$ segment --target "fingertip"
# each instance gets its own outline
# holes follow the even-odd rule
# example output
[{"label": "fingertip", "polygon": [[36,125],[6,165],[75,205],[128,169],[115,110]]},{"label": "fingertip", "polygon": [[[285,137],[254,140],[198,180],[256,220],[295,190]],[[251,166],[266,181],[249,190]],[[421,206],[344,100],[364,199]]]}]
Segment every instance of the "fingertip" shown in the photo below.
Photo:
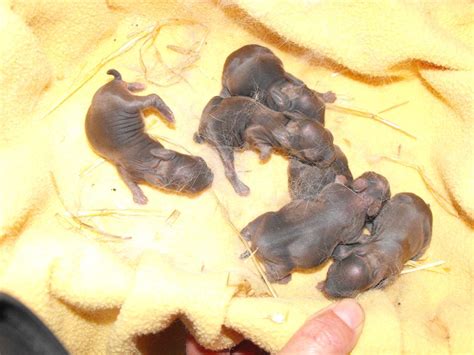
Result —
[{"label": "fingertip", "polygon": [[294,335],[282,350],[279,355],[300,353],[316,355],[319,354],[346,354],[351,352],[357,343],[363,327],[365,316],[361,307],[354,299],[346,299],[331,305],[312,316],[306,322]]},{"label": "fingertip", "polygon": [[344,299],[335,304],[334,308],[332,310],[349,328],[356,331],[363,326],[362,325],[365,319],[365,314],[362,308],[358,302],[353,299],[347,298],[349,299]]}]

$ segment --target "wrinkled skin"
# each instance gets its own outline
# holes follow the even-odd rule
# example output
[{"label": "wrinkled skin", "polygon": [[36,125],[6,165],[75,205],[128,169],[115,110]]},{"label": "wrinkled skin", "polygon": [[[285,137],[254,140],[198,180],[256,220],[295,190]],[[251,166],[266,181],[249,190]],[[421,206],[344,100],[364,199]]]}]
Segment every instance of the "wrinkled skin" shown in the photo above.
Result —
[{"label": "wrinkled skin", "polygon": [[125,83],[117,71],[112,69],[107,72],[116,78],[101,87],[94,96],[90,107],[88,111],[85,124],[86,134],[90,144],[96,153],[116,165],[119,174],[131,191],[135,202],[139,204],[146,204],[148,200],[137,183],[144,182],[156,187],[188,193],[196,193],[202,191],[212,183],[213,175],[202,158],[183,154],[164,148],[159,142],[152,139],[144,130],[144,124],[141,111],[150,108],[157,109],[169,122],[174,122],[173,114],[166,104],[155,94],[144,96],[133,95],[130,91],[138,91],[145,87],[139,83]]},{"label": "wrinkled skin", "polygon": [[238,96],[226,98],[217,97],[212,98],[203,111],[198,132],[194,135],[194,140],[199,143],[205,141],[215,147],[224,165],[226,176],[238,194],[244,196],[248,194],[250,190],[238,177],[234,165],[234,149],[241,149],[249,147],[260,151],[260,160],[266,160],[270,157],[272,150],[279,150],[286,154],[297,157],[301,160],[323,167],[327,166],[335,160],[335,153],[332,134],[319,123],[291,113],[282,113],[272,110],[248,97]]},{"label": "wrinkled skin", "polygon": [[361,292],[374,288],[382,288],[397,279],[405,264],[409,260],[416,260],[424,254],[430,243],[432,232],[432,214],[430,208],[421,198],[411,193],[399,193],[386,203],[379,214],[373,222],[372,235],[367,241],[354,245],[341,245],[335,251],[333,256],[335,261],[328,270],[327,279],[318,286],[327,295],[334,298],[343,297],[354,297]]},{"label": "wrinkled skin", "polygon": [[321,167],[304,163],[295,158],[291,158],[289,162],[288,175],[289,190],[291,198],[294,200],[299,199],[306,199],[306,200],[315,198],[324,187],[329,184],[332,183],[337,175],[344,175],[350,184],[354,178],[349,168],[347,158],[339,147],[335,144],[336,160],[327,167]]},{"label": "wrinkled skin", "polygon": [[224,65],[222,81],[221,97],[238,96],[247,96],[253,98],[274,110],[282,112],[286,111],[300,113],[324,125],[325,117],[325,102],[334,102],[336,98],[333,92],[319,93],[310,89],[300,80],[285,71],[281,60],[271,51],[265,47],[253,44],[244,46],[230,54]]},{"label": "wrinkled skin", "polygon": [[[331,256],[337,245],[357,243],[361,237],[366,220],[373,217],[378,213],[383,201],[390,198],[390,191],[388,182],[383,176],[370,172],[362,175],[349,186],[343,185],[348,181],[342,176],[337,176],[335,182],[326,186],[314,200],[296,200],[291,202],[278,211],[265,213],[247,225],[241,232],[242,236],[251,242],[251,248],[264,265],[268,279],[272,282],[286,283],[290,280],[292,271],[299,268],[304,269],[315,267],[321,264]],[[355,183],[358,188],[358,192],[354,192],[352,188]]]}]

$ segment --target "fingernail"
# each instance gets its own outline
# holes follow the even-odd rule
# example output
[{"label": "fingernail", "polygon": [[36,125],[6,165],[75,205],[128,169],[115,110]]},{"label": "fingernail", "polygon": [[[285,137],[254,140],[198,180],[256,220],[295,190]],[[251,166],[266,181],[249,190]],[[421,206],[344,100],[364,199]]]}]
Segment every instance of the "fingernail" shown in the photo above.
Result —
[{"label": "fingernail", "polygon": [[350,328],[354,330],[360,326],[364,320],[365,316],[363,310],[359,304],[355,300],[351,299],[344,299],[335,305],[332,311]]}]

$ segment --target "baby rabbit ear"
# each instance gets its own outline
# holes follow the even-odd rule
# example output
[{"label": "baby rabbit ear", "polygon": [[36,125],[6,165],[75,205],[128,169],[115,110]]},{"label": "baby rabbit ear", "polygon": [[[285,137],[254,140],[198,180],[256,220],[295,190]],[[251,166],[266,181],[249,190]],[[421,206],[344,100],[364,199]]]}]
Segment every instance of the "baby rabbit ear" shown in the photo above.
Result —
[{"label": "baby rabbit ear", "polygon": [[355,180],[354,181],[352,184],[352,189],[357,193],[364,191],[368,186],[368,182],[367,179],[363,178],[359,178]]},{"label": "baby rabbit ear", "polygon": [[280,111],[288,110],[290,103],[288,96],[279,90],[275,88],[271,88],[273,89],[270,89],[270,94],[274,102],[279,108]]},{"label": "baby rabbit ear", "polygon": [[282,147],[287,147],[291,146],[289,138],[290,135],[286,127],[282,126],[283,127],[278,127],[272,130],[272,133],[275,138]]},{"label": "baby rabbit ear", "polygon": [[163,148],[155,148],[150,150],[150,153],[155,157],[165,161],[173,159],[176,155],[176,152],[174,151]]},{"label": "baby rabbit ear", "polygon": [[331,91],[329,91],[324,93],[320,93],[316,91],[312,90],[314,94],[324,102],[327,103],[333,103],[335,102],[337,98],[336,94]]},{"label": "baby rabbit ear", "polygon": [[304,86],[305,85],[303,81],[302,81],[291,74],[289,73],[285,73],[285,77],[293,83],[300,86]]},{"label": "baby rabbit ear", "polygon": [[307,119],[307,117],[299,113],[292,112],[286,111],[282,111],[283,115],[290,120],[294,121]]},{"label": "baby rabbit ear", "polygon": [[332,258],[333,256],[334,260],[339,261],[344,259],[348,257],[353,251],[353,246],[351,245],[345,245],[339,244],[334,250],[332,254]]},{"label": "baby rabbit ear", "polygon": [[340,184],[347,186],[348,182],[348,179],[343,175],[336,175],[334,182]]},{"label": "baby rabbit ear", "polygon": [[379,200],[375,200],[369,207],[367,211],[367,215],[370,217],[372,217],[376,216],[379,212],[382,206],[382,202]]}]

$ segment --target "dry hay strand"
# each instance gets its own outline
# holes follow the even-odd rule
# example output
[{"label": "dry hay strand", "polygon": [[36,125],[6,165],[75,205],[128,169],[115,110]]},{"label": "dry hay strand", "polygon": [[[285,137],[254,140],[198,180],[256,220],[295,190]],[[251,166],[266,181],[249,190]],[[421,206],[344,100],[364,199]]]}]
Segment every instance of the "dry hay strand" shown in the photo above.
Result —
[{"label": "dry hay strand", "polygon": [[332,110],[357,116],[369,118],[383,124],[388,126],[409,137],[416,140],[417,137],[403,129],[398,125],[392,122],[381,117],[380,114],[394,109],[399,107],[408,103],[409,101],[403,102],[392,106],[376,113],[372,113],[368,111],[356,109],[349,107],[333,104],[327,104],[327,108]]},{"label": "dry hay strand", "polygon": [[250,256],[249,256],[253,262],[260,276],[263,280],[271,295],[275,298],[279,297],[273,287],[268,280],[259,262],[256,258],[245,239],[244,239],[235,225],[232,221],[228,212],[228,211],[222,203],[215,192],[211,191],[214,197],[226,220],[234,231],[235,231],[241,241],[245,247]]},{"label": "dry hay strand", "polygon": [[79,175],[81,178],[88,175],[94,170],[105,162],[105,159],[99,158],[93,163],[82,169]]},{"label": "dry hay strand", "polygon": [[[208,31],[207,27],[195,21],[184,19],[164,19],[151,26],[130,35],[130,39],[120,47],[101,59],[85,76],[75,87],[56,103],[42,116],[38,119],[42,120],[54,112],[83,87],[88,82],[108,63],[133,49],[141,40],[145,40],[139,51],[139,56],[140,64],[145,73],[145,79],[149,82],[158,86],[163,86],[149,79],[147,73],[147,68],[143,60],[142,51],[144,45],[149,43],[153,45],[158,34],[163,26],[178,25],[195,25],[200,26],[205,29],[205,36],[199,41],[193,44],[188,52],[193,54],[176,68],[167,68],[182,80],[182,73],[196,63],[200,57],[199,53],[207,37]],[[179,46],[171,46],[170,50],[178,51]],[[173,82],[166,86],[172,85],[178,82]]]},{"label": "dry hay strand", "polygon": [[439,273],[446,274],[449,270],[447,266],[439,267],[447,262],[442,260],[431,262],[409,260],[405,265],[404,269],[401,271],[401,275],[405,274],[419,271],[424,270]]},{"label": "dry hay strand", "polygon": [[81,220],[81,216],[79,216],[73,213],[67,208],[64,200],[57,184],[56,179],[54,175],[50,170],[50,178],[57,197],[63,207],[65,211],[64,215],[70,218],[71,221],[74,222],[76,228],[80,230],[85,229],[97,235],[104,237],[111,238],[114,240],[119,240],[119,241],[132,239],[130,237],[126,237],[113,234],[103,231]]},{"label": "dry hay strand", "polygon": [[174,224],[181,214],[182,213],[178,210],[176,209],[175,208],[167,218],[165,222],[168,226],[170,226],[174,225]]},{"label": "dry hay strand", "polygon": [[101,59],[98,64],[94,66],[72,91],[67,94],[49,109],[40,119],[44,119],[59,108],[63,104],[77,92],[88,82],[108,63],[114,59],[129,51],[141,40],[145,38],[151,34],[156,26],[148,27],[148,28],[133,35],[132,38],[122,45],[119,49],[115,50],[108,55]]},{"label": "dry hay strand", "polygon": [[434,188],[434,184],[431,181],[427,176],[422,166],[407,162],[400,159],[396,157],[386,156],[380,156],[380,158],[385,159],[398,164],[405,166],[414,170],[418,173],[427,189],[442,208],[449,214],[454,217],[459,218],[460,217],[455,211],[451,204],[446,197],[445,197]]},{"label": "dry hay strand", "polygon": [[241,296],[250,296],[255,295],[255,291],[253,289],[251,284],[248,280],[244,278],[238,273],[230,272],[230,270],[227,274],[226,282],[226,286],[235,288],[235,291],[234,296],[238,297]]},{"label": "dry hay strand", "polygon": [[[175,18],[177,19],[169,19],[156,26],[153,31],[145,40],[140,47],[139,52],[139,61],[145,80],[149,83],[159,87],[168,87],[183,81],[191,86],[183,75],[187,70],[191,69],[200,58],[200,52],[207,38],[209,31],[207,27],[201,23],[193,20]],[[163,59],[159,51],[155,45],[156,40],[162,28],[168,26],[198,26],[204,33],[200,39],[192,43],[190,47],[186,48],[175,45],[167,45],[167,49],[184,56],[184,59],[174,66],[168,66]],[[168,73],[170,77],[166,83],[162,83],[153,78],[151,72],[158,64],[160,64]],[[151,48],[154,50],[156,61],[151,69],[144,60],[144,51]]]},{"label": "dry hay strand", "polygon": [[[164,215],[157,211],[150,210],[128,209],[99,209],[95,210],[85,210],[79,211],[74,215],[78,218],[108,217],[151,217],[164,218]],[[71,214],[68,211],[67,214]]]},{"label": "dry hay strand", "polygon": [[185,152],[191,155],[194,155],[191,151],[182,145],[173,141],[170,139],[161,135],[149,134],[151,137],[156,139],[160,141],[163,141],[181,149]]}]

